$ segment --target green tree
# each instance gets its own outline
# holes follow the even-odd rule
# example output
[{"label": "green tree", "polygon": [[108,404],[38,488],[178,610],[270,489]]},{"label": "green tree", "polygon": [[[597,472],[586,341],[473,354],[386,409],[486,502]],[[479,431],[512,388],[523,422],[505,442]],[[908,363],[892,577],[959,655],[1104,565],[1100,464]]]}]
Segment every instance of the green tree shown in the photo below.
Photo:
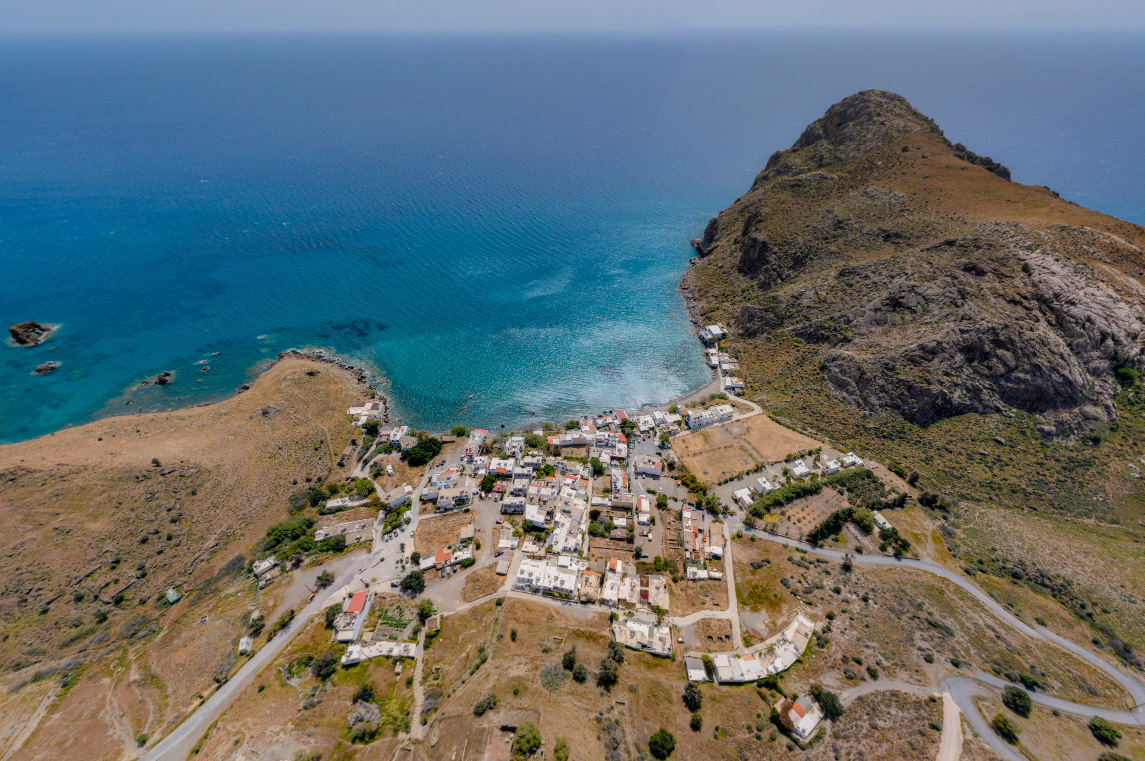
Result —
[{"label": "green tree", "polygon": [[562,663],[564,670],[573,671],[577,663],[577,655],[575,646],[573,646],[564,653],[562,659]]},{"label": "green tree", "polygon": [[426,585],[424,577],[420,570],[413,570],[404,577],[400,583],[400,588],[405,591],[416,595],[424,591]]},{"label": "green tree", "polygon": [[698,711],[702,708],[703,698],[702,692],[695,683],[689,682],[685,688],[682,697],[684,703],[689,710],[694,713]]},{"label": "green tree", "polygon": [[589,673],[586,665],[582,662],[577,662],[573,670],[572,674],[574,681],[580,684],[584,684],[587,680]]},{"label": "green tree", "polygon": [[338,659],[336,655],[330,651],[326,651],[320,655],[311,662],[311,673],[320,681],[324,681],[332,676],[337,669]]},{"label": "green tree", "polygon": [[487,494],[493,491],[497,481],[496,477],[492,474],[486,474],[482,479],[480,483],[480,491],[481,491]]},{"label": "green tree", "polygon": [[671,755],[675,748],[675,740],[674,736],[664,728],[660,728],[657,732],[652,735],[649,740],[649,750],[653,757],[661,760],[666,759]]},{"label": "green tree", "polygon": [[668,433],[660,433],[658,438],[661,446],[667,446],[670,440],[670,437]]},{"label": "green tree", "polygon": [[598,477],[602,476],[605,472],[604,467],[599,458],[594,457],[589,459],[593,476]]},{"label": "green tree", "polygon": [[696,713],[691,716],[690,725],[691,729],[696,732],[701,731],[703,723],[701,714]]},{"label": "green tree", "polygon": [[410,560],[411,564],[415,566],[419,566],[421,558],[421,553],[417,551],[411,552]]},{"label": "green tree", "polygon": [[417,607],[417,615],[420,621],[424,623],[428,619],[434,614],[435,607],[433,602],[427,598],[420,601]]},{"label": "green tree", "polygon": [[1002,701],[1004,705],[1016,714],[1022,717],[1028,717],[1032,709],[1032,700],[1029,694],[1024,690],[1014,686],[1010,686],[1005,689],[1002,696]]},{"label": "green tree", "polygon": [[597,684],[607,690],[610,690],[618,681],[619,673],[618,664],[610,658],[606,657],[601,660],[600,669],[597,675]]},{"label": "green tree", "polygon": [[521,761],[530,757],[541,747],[542,741],[541,735],[535,724],[531,721],[526,721],[518,725],[514,734],[511,750],[512,761]]},{"label": "green tree", "polygon": [[1088,725],[1092,735],[1102,744],[1112,747],[1117,747],[1122,735],[1120,731],[1110,722],[1098,716],[1094,716],[1090,721]]},{"label": "green tree", "polygon": [[466,426],[462,425],[455,425],[450,431],[451,435],[458,438],[468,435],[469,430]]},{"label": "green tree", "polygon": [[832,721],[836,721],[844,714],[844,708],[840,700],[836,694],[824,688],[818,684],[813,684],[810,689],[811,694],[819,704],[823,711],[825,717]]},{"label": "green tree", "polygon": [[322,589],[331,586],[334,582],[336,578],[333,573],[328,570],[319,573],[316,579],[316,585],[318,589]]}]

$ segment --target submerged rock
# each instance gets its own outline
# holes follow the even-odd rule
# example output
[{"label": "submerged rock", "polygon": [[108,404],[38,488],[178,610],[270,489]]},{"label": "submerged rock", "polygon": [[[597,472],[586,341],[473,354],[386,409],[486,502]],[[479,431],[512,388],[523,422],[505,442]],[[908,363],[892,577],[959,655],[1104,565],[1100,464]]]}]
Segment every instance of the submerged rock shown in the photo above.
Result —
[{"label": "submerged rock", "polygon": [[60,367],[60,362],[50,361],[38,365],[33,371],[33,375],[45,375],[50,374]]}]

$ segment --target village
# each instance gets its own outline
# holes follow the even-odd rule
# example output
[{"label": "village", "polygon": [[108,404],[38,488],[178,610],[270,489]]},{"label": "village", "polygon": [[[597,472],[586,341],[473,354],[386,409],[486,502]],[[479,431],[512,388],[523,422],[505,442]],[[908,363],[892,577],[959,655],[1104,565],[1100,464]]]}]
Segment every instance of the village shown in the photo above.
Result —
[{"label": "village", "polygon": [[[698,497],[686,488],[687,467],[673,449],[693,433],[713,431],[760,413],[756,405],[736,398],[743,387],[735,360],[717,349],[726,329],[712,324],[700,332],[718,389],[686,406],[675,404],[633,415],[617,409],[557,426],[534,424],[517,431],[456,428],[437,439],[417,486],[398,477],[408,455],[428,437],[401,424],[382,425],[380,402],[366,401],[347,410],[371,446],[358,453],[354,475],[371,476],[370,487],[324,501],[318,513],[336,518],[314,530],[316,543],[339,537],[348,545],[370,542],[372,553],[392,556],[393,580],[372,584],[361,575],[336,593],[341,602],[328,614],[332,640],[348,645],[341,660],[344,667],[379,657],[395,659],[399,672],[405,660],[418,658],[415,599],[424,590],[434,609],[422,609],[421,622],[432,632],[444,616],[497,596],[520,595],[608,615],[613,640],[628,648],[680,662],[685,680],[729,685],[756,682],[788,670],[801,657],[816,631],[816,623],[801,612],[769,638],[751,645],[740,634],[730,551],[730,519],[740,511],[748,525],[757,525],[749,510],[759,499],[789,484],[831,476],[865,464],[854,452],[806,448],[724,480],[715,496]],[[726,608],[672,615],[675,585],[698,585],[708,595],[712,584],[726,585]],[[804,741],[813,735],[823,713],[810,695],[784,706],[793,736]],[[732,625],[720,648],[710,652],[692,629],[726,622]],[[463,598],[467,573],[480,571],[493,579],[476,599]],[[272,583],[282,564],[272,555],[253,564],[261,585]],[[379,508],[376,517],[337,521],[338,514],[370,505]],[[764,516],[763,528],[781,530]],[[356,456],[351,446],[343,459]]]}]

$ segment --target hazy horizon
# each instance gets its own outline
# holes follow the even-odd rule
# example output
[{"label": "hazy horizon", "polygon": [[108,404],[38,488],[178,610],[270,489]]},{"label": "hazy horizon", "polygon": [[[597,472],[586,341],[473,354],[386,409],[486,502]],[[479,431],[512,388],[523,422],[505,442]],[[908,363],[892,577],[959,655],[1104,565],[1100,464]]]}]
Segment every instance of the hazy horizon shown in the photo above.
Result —
[{"label": "hazy horizon", "polygon": [[541,3],[530,0],[443,0],[413,5],[388,1],[350,0],[321,5],[307,0],[208,0],[160,5],[142,0],[109,0],[96,4],[75,0],[8,0],[0,10],[0,34],[151,33],[171,32],[222,33],[344,32],[355,33],[543,33],[547,32],[620,34],[701,31],[749,31],[816,29],[849,31],[926,29],[938,31],[1095,30],[1138,32],[1145,30],[1145,4],[1128,0],[1095,0],[1086,4],[1062,0],[998,2],[991,0],[969,0],[960,4],[927,5],[903,0],[887,0],[861,5],[844,0],[823,0],[799,5],[738,0],[713,0],[702,4],[681,0],[586,0]]}]

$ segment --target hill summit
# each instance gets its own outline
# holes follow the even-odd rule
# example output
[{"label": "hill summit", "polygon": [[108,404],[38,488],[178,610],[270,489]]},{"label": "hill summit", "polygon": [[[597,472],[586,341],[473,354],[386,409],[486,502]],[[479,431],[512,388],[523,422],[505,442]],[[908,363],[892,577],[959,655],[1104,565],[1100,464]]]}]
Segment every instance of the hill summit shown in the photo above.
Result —
[{"label": "hill summit", "polygon": [[898,94],[869,89],[842,100],[809,125],[790,149],[773,154],[746,194],[711,221],[696,247],[703,259],[688,274],[684,288],[699,296],[702,308],[731,322],[736,341],[794,340],[814,349],[815,366],[833,394],[861,413],[891,412],[920,425],[967,413],[1024,412],[1038,416],[1046,435],[1072,434],[1117,417],[1118,379],[1133,378],[1143,365],[1145,230],[1065,201],[1048,188],[1012,183],[1008,168],[947,139],[939,127]]}]

